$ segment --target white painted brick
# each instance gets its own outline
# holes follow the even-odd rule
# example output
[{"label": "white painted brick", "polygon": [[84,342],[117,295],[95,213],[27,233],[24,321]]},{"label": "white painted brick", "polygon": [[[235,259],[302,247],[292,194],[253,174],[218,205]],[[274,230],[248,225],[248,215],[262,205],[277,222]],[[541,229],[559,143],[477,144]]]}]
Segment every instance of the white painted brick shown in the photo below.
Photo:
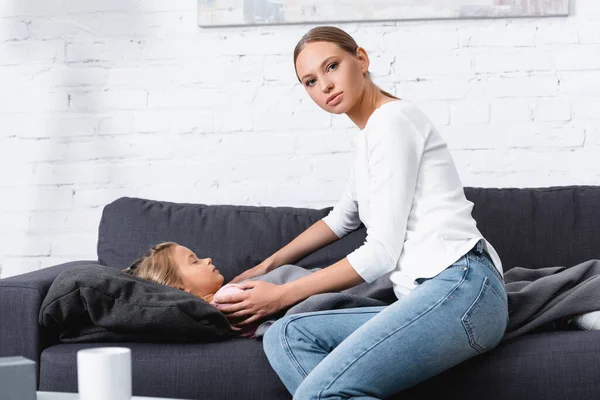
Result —
[{"label": "white painted brick", "polygon": [[439,54],[422,56],[418,55],[404,57],[401,55],[397,56],[393,68],[394,76],[403,80],[422,78],[453,76],[472,76],[472,68],[473,56],[465,53],[451,54],[445,54],[441,53]]},{"label": "white painted brick", "polygon": [[[172,184],[176,183],[182,185],[186,183],[196,182],[206,180],[213,176],[209,171],[211,170],[216,171],[215,167],[219,165],[218,160],[202,158],[202,154],[198,150],[198,159],[202,159],[202,163],[187,163],[175,162],[171,160],[162,160],[130,162],[111,165],[109,169],[109,177],[112,185],[125,186],[142,186],[154,184],[158,182],[166,184]],[[143,193],[140,188],[138,194]]]},{"label": "white painted brick", "polygon": [[569,102],[565,100],[551,99],[539,99],[534,106],[534,119],[537,121],[569,121],[571,118],[571,106]]},{"label": "white painted brick", "polygon": [[67,42],[65,48],[65,54],[66,62],[73,63],[87,63],[103,61],[128,61],[142,58],[144,43],[139,41],[123,39],[104,39],[100,41],[91,42],[87,41]]},{"label": "white painted brick", "polygon": [[194,12],[175,11],[171,12],[166,11],[160,12],[144,13],[137,11],[129,13],[96,13],[85,15],[66,16],[60,19],[47,20],[43,19],[33,21],[29,28],[33,37],[41,39],[68,38],[75,38],[79,39],[86,38],[93,39],[97,37],[161,38],[177,36],[189,36],[196,33],[198,29],[196,25],[196,16]]},{"label": "white painted brick", "polygon": [[39,270],[41,265],[40,259],[35,257],[10,257],[8,256],[3,258],[1,268],[1,273],[0,278],[4,279],[10,277],[22,274]]},{"label": "white painted brick", "polygon": [[54,63],[60,63],[64,61],[65,46],[63,41],[59,40],[51,41],[39,41],[27,40],[24,41],[0,42],[0,65],[13,65],[34,64],[45,63],[49,64]]},{"label": "white painted brick", "polygon": [[526,97],[530,96],[539,97],[556,95],[558,91],[558,78],[554,76],[513,76],[511,77],[499,76],[489,78],[485,84],[487,93],[493,97]]},{"label": "white painted brick", "polygon": [[92,209],[75,210],[59,211],[35,211],[30,213],[29,227],[29,231],[38,234],[61,233],[77,232],[94,230],[98,228],[102,211],[101,207]]},{"label": "white painted brick", "polygon": [[0,188],[0,194],[2,201],[0,202],[2,211],[16,211],[39,210],[43,211],[50,210],[68,210],[71,208],[73,193],[72,189],[64,187],[57,188],[37,186],[27,186],[16,188]]},{"label": "white painted brick", "polygon": [[0,96],[0,109],[2,113],[32,112],[55,111],[65,111],[68,107],[68,94],[65,92],[55,92],[31,91],[27,93],[14,93],[10,96]]},{"label": "white painted brick", "polygon": [[[207,108],[223,106],[229,104],[248,104],[254,96],[253,91],[243,91],[244,86],[238,87],[232,87],[226,91],[222,89],[201,89],[187,88],[159,90],[149,92],[148,107],[155,108],[172,108],[195,107]],[[249,85],[244,88],[250,89]],[[231,95],[235,92],[235,96]]]},{"label": "white painted brick", "polygon": [[494,99],[491,103],[491,120],[493,123],[504,122],[516,123],[517,122],[528,122],[533,120],[533,112],[531,104],[528,100],[514,99]]},{"label": "white painted brick", "polygon": [[453,150],[454,159],[468,160],[468,168],[473,172],[501,173],[520,172],[528,172],[533,173],[537,171],[557,172],[588,171],[597,169],[597,156],[593,150],[581,150],[549,148],[543,149],[512,148],[510,149],[478,150]]},{"label": "white painted brick", "polygon": [[106,68],[88,67],[82,67],[62,64],[64,65],[53,65],[40,72],[32,77],[31,82],[35,87],[72,87],[105,86],[108,74]]},{"label": "white painted brick", "polygon": [[578,33],[579,43],[583,44],[600,43],[600,31],[598,28],[598,18],[594,19],[590,19],[589,21],[578,21]]},{"label": "white painted brick", "polygon": [[526,124],[496,124],[492,125],[456,124],[441,128],[441,132],[451,149],[482,149],[505,148],[536,147],[541,148],[582,147],[585,140],[585,129],[566,125],[558,126],[548,123]]},{"label": "white painted brick", "polygon": [[392,71],[392,66],[396,57],[391,53],[386,52],[382,53],[378,52],[374,52],[368,55],[370,62],[369,71],[373,78],[389,76]]},{"label": "white painted brick", "polygon": [[264,58],[264,79],[268,80],[289,82],[290,83],[297,82],[296,72],[294,66],[293,57],[276,55],[269,55]]},{"label": "white painted brick", "polygon": [[285,111],[255,111],[253,123],[254,130],[259,131],[284,130],[290,130],[293,126],[293,113],[290,109]]},{"label": "white painted brick", "polygon": [[341,197],[347,181],[341,179],[332,181],[316,179],[312,177],[304,177],[296,180],[292,180],[282,184],[270,187],[268,193],[268,200],[277,204],[291,206],[300,206],[305,202],[315,198],[317,193],[322,200],[329,200],[333,203]]},{"label": "white painted brick", "polygon": [[288,111],[294,111],[303,101],[309,104],[309,109],[319,109],[310,98],[303,87],[300,84],[296,85],[284,85],[264,84],[259,87],[256,92],[256,96],[251,100],[257,110],[266,111],[279,111],[283,110]]},{"label": "white painted brick", "polygon": [[5,41],[23,40],[28,38],[29,34],[26,23],[22,21],[0,19],[0,42]]},{"label": "white painted brick", "polygon": [[576,21],[570,18],[566,19],[552,20],[552,22],[546,24],[542,23],[537,26],[537,33],[536,37],[537,41],[537,45],[572,44],[575,44],[579,42],[578,33],[578,28],[580,25],[580,21]]},{"label": "white painted brick", "polygon": [[2,240],[4,248],[4,256],[6,262],[6,257],[21,257],[42,256],[46,256],[50,254],[50,245],[52,241],[52,237],[45,235],[22,234],[20,235],[11,234],[0,236],[0,240]]},{"label": "white painted brick", "polygon": [[90,188],[83,188],[73,189],[73,209],[84,209],[96,207],[103,207],[117,199],[123,197],[133,197],[137,196],[137,189],[132,187],[118,187],[95,186]]},{"label": "white painted brick", "polygon": [[261,133],[240,133],[235,135],[225,134],[219,136],[219,153],[223,154],[239,156],[267,155],[276,154],[284,155],[285,154],[294,154],[297,140],[296,136],[288,132],[280,133],[269,132]]},{"label": "white painted brick", "polygon": [[418,100],[431,100],[454,99],[463,99],[467,94],[469,86],[469,81],[462,79],[450,79],[440,80],[442,79],[430,80],[425,80],[400,82],[396,87],[396,92],[400,97]]},{"label": "white painted brick", "polygon": [[117,68],[111,68],[108,72],[107,86],[112,87],[145,88],[149,87],[158,88],[169,88],[176,84],[183,83],[182,78],[185,69],[183,65],[141,65],[141,66]]},{"label": "white painted brick", "polygon": [[67,148],[65,144],[59,143],[50,139],[42,139],[22,138],[15,137],[3,140],[3,145],[0,149],[0,158],[5,162],[19,161],[23,162],[46,161],[57,161],[61,160],[65,157]]},{"label": "white painted brick", "polygon": [[558,74],[560,82],[559,89],[560,93],[573,94],[592,94],[597,95],[600,91],[600,71],[579,71],[577,72],[562,72]]},{"label": "white painted brick", "polygon": [[82,256],[92,257],[98,253],[96,253],[97,241],[97,227],[90,227],[89,232],[65,233],[56,233],[52,235],[51,250],[51,256],[73,256],[74,259],[83,258]]},{"label": "white painted brick", "polygon": [[133,113],[134,117],[134,128],[136,132],[168,132],[170,128],[170,118],[171,112],[167,110],[138,110]]},{"label": "white painted brick", "polygon": [[117,90],[107,90],[99,92],[77,92],[73,91],[69,93],[70,99],[70,106],[73,110],[80,111],[88,111],[114,109],[137,109],[146,107],[148,99],[148,92],[143,90],[115,89]]},{"label": "white painted brick", "polygon": [[114,135],[117,134],[128,134],[133,132],[134,122],[134,114],[130,112],[125,113],[118,113],[118,114],[101,118],[98,127],[97,133],[100,134]]},{"label": "white painted brick", "polygon": [[534,51],[533,52],[529,49],[524,50],[517,49],[508,51],[501,50],[488,53],[483,53],[475,55],[475,72],[480,73],[526,72],[531,71],[546,71],[552,69],[554,65],[553,56],[550,52]]},{"label": "white painted brick", "polygon": [[593,0],[578,0],[576,4],[576,10],[575,15],[581,16],[583,18],[588,18],[592,21],[597,20],[597,17],[600,16],[600,5],[597,1]]},{"label": "white painted brick", "polygon": [[220,133],[228,132],[251,131],[253,127],[253,110],[249,107],[237,107],[224,111],[218,111],[213,114],[214,124],[213,128],[215,132],[222,132]]},{"label": "white painted brick", "polygon": [[171,133],[205,133],[214,131],[214,116],[205,110],[195,110],[175,110],[171,111],[170,128]]},{"label": "white painted brick", "polygon": [[250,180],[263,179],[270,182],[281,183],[293,178],[312,175],[312,162],[296,157],[282,156],[274,155],[276,156],[251,158],[244,160],[234,160],[232,164],[233,169],[231,173],[235,182]]},{"label": "white painted brick", "polygon": [[[83,115],[79,115],[71,113],[67,113],[63,114],[54,114],[51,116],[45,117],[42,131],[38,132],[36,130],[35,136],[44,137],[79,137],[90,136],[97,132],[100,124],[101,118],[98,114]],[[32,136],[23,134],[19,136]]]},{"label": "white painted brick", "polygon": [[38,115],[33,115],[30,113],[25,114],[0,114],[0,137],[8,138],[17,137],[44,137],[45,132],[45,120]]},{"label": "white painted brick", "polygon": [[384,34],[382,43],[383,49],[387,52],[397,53],[401,55],[404,50],[420,50],[424,48],[431,50],[434,49],[454,49],[458,47],[457,33],[455,29],[434,28],[431,24],[420,29],[400,30]]},{"label": "white painted brick", "polygon": [[600,119],[600,98],[596,100],[586,99],[577,100],[573,104],[573,115],[575,118],[580,117],[592,119]]},{"label": "white painted brick", "polygon": [[177,134],[184,133],[202,133],[214,131],[214,113],[199,109],[185,109],[181,110],[175,109],[168,109],[160,110],[154,109],[150,110],[137,110],[134,114],[134,127],[135,131],[145,133],[152,132],[165,133],[169,132]]},{"label": "white painted brick", "polygon": [[320,110],[316,112],[312,112],[304,111],[300,110],[293,113],[292,118],[292,129],[309,130],[322,129],[326,129],[331,127],[332,123],[332,114],[328,113],[323,110]]},{"label": "white painted brick", "polygon": [[571,47],[557,51],[556,52],[556,70],[600,70],[600,45],[578,45],[575,47]]},{"label": "white painted brick", "polygon": [[30,163],[26,163],[22,161],[5,163],[0,160],[0,188],[4,188],[8,187],[10,188],[27,186],[32,184],[34,180],[34,176],[35,164]]},{"label": "white painted brick", "polygon": [[[2,206],[0,214],[0,235],[16,234],[20,234],[28,230],[30,211],[18,212],[8,212],[4,207],[4,199],[0,204]],[[1,193],[4,190],[0,189],[0,190]]]},{"label": "white painted brick", "polygon": [[4,135],[8,137],[13,136],[18,138],[37,139],[56,138],[66,136],[90,136],[95,132],[99,124],[98,117],[93,115],[80,117],[66,113],[62,114],[57,113],[53,114],[49,113],[35,113],[25,113],[0,115],[0,135]]},{"label": "white painted brick", "polygon": [[62,165],[40,163],[35,166],[34,175],[35,181],[47,185],[66,185],[83,184],[104,183],[109,181],[108,165],[93,163],[83,163],[61,164]]},{"label": "white painted brick", "polygon": [[490,121],[490,105],[486,102],[458,102],[450,105],[451,123],[475,123],[484,124]]},{"label": "white painted brick", "polygon": [[197,10],[197,2],[191,2],[188,0],[171,0],[167,2],[163,0],[145,0],[142,2],[138,3],[136,9],[140,11],[171,11],[182,10],[195,13]]},{"label": "white painted brick", "polygon": [[506,20],[500,20],[496,21],[490,21],[489,26],[482,26],[462,28],[458,29],[458,41],[460,47],[493,47],[497,46],[504,47],[531,47],[535,46],[536,38],[536,29],[535,25],[519,25],[511,22],[501,23]]}]

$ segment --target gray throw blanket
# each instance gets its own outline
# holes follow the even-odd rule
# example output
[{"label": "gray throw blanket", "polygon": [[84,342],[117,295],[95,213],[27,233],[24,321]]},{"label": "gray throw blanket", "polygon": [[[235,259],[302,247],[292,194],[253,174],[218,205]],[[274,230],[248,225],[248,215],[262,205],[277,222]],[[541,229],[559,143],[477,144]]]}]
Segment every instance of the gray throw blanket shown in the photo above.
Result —
[{"label": "gray throw blanket", "polygon": [[[537,269],[514,267],[504,274],[508,298],[509,318],[507,329],[502,341],[536,330],[557,330],[556,323],[578,314],[600,310],[600,260],[589,260],[571,267],[549,267]],[[277,317],[299,313],[344,308],[389,305],[396,300],[388,273],[370,284],[366,282],[338,293],[329,293],[314,295],[265,321],[257,329],[255,336],[261,338]],[[307,270],[297,266],[288,264],[280,267],[264,275],[248,280],[259,280],[279,284],[283,284],[310,274],[321,268]]]},{"label": "gray throw blanket", "polygon": [[512,268],[504,274],[506,290],[508,295],[509,321],[503,341],[534,330],[541,329],[555,330],[557,323],[576,315],[600,310],[600,260],[589,260],[571,267],[549,267],[537,269],[530,269],[519,267]]}]

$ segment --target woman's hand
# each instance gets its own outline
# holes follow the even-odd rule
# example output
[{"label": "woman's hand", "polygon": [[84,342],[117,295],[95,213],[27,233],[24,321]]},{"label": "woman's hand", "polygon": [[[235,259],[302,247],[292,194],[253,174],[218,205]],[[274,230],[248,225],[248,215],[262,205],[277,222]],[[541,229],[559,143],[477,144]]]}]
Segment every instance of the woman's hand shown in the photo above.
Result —
[{"label": "woman's hand", "polygon": [[[236,320],[235,326],[242,326],[254,322],[267,316],[275,313],[288,305],[284,300],[285,288],[284,286],[261,281],[247,281],[238,285],[242,289],[250,289],[244,292],[216,297],[214,300],[217,304],[217,309],[225,314],[227,318]],[[240,317],[248,317],[242,320]]]},{"label": "woman's hand", "polygon": [[256,266],[240,274],[230,281],[229,283],[237,283],[241,281],[259,276],[265,274],[273,269],[273,263],[269,258]]}]

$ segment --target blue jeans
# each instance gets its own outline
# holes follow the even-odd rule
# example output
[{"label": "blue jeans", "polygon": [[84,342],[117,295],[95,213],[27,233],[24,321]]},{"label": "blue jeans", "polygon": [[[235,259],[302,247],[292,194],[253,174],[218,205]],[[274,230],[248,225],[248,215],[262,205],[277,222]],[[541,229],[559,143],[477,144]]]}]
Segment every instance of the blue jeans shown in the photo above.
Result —
[{"label": "blue jeans", "polygon": [[508,320],[507,297],[502,276],[496,269],[480,241],[471,251],[433,278],[421,278],[417,280],[418,285],[410,294],[388,306],[355,308],[304,313],[287,316],[274,323],[266,332],[263,339],[264,350],[271,365],[295,399],[381,399],[415,385],[468,359],[485,352],[498,345],[504,334]]}]

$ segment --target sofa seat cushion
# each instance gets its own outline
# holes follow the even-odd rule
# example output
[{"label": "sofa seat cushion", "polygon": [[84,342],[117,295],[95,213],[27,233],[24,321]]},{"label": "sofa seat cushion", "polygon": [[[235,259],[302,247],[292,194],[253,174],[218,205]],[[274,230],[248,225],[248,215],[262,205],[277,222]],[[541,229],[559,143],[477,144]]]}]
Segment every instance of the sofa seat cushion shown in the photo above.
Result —
[{"label": "sofa seat cushion", "polygon": [[255,399],[288,398],[287,391],[269,364],[262,347],[262,342],[254,339],[237,338],[228,341],[206,344],[101,343],[87,344],[60,344],[48,348],[41,354],[40,377],[40,391],[53,391],[77,392],[77,379],[76,356],[78,350],[93,347],[113,346],[130,348],[132,353],[132,364],[133,394],[137,396],[146,396],[190,399]]},{"label": "sofa seat cushion", "polygon": [[[489,352],[466,361],[389,399],[437,399],[441,388],[453,398],[499,400],[524,398],[553,400],[597,398],[600,388],[600,331],[557,331],[523,335],[505,342]],[[236,339],[226,342],[203,344],[170,344],[112,343],[111,346],[126,346],[132,349],[133,395],[201,399],[265,399],[274,400],[291,398],[268,362],[262,348],[262,342],[252,339]],[[79,349],[101,345],[61,344],[46,349],[41,355],[40,390],[76,392],[76,353]]]}]

